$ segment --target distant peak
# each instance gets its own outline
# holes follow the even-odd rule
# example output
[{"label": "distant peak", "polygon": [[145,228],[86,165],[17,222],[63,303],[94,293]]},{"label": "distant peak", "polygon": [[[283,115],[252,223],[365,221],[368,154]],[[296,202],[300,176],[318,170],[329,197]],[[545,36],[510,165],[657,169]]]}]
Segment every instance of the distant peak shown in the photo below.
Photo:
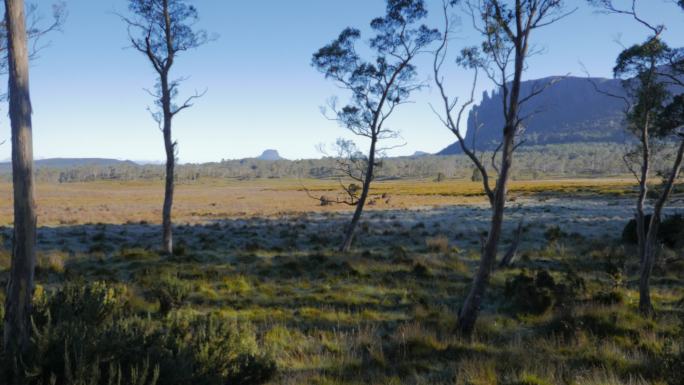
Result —
[{"label": "distant peak", "polygon": [[430,153],[422,151],[417,151],[410,157],[414,157],[414,158],[418,157],[422,157],[431,155]]},{"label": "distant peak", "polygon": [[270,161],[285,160],[279,154],[277,150],[273,149],[266,149],[257,159]]}]

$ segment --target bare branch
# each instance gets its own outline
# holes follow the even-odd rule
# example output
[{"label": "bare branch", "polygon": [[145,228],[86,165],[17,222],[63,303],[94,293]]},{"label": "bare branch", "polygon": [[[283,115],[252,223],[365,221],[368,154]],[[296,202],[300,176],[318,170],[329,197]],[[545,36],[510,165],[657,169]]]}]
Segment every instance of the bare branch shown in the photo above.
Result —
[{"label": "bare branch", "polygon": [[206,89],[200,93],[196,92],[185,100],[183,104],[171,112],[171,115],[174,116],[176,115],[183,110],[192,107],[193,105],[192,101],[199,98],[203,97],[207,93],[208,89]]}]

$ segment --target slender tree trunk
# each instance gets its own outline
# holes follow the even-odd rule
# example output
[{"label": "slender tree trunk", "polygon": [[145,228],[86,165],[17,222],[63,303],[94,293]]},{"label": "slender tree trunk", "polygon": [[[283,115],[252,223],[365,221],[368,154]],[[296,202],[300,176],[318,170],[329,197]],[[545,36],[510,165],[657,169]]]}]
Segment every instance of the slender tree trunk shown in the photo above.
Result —
[{"label": "slender tree trunk", "polygon": [[521,220],[515,232],[513,240],[509,248],[499,264],[499,267],[502,268],[506,267],[510,265],[517,254],[523,230],[523,221]]},{"label": "slender tree trunk", "polygon": [[163,244],[163,252],[169,255],[173,255],[173,243],[172,212],[174,192],[175,155],[175,144],[172,137],[172,123],[171,102],[171,96],[168,83],[167,74],[162,74],[161,78],[162,92],[163,129],[164,142],[166,157],[165,191],[162,218]]},{"label": "slender tree trunk", "polygon": [[342,252],[348,252],[350,249],[353,241],[355,230],[363,211],[369,192],[370,187],[373,177],[375,162],[375,154],[377,138],[372,138],[368,161],[367,169],[363,185],[361,194],[351,221],[348,226],[346,231],[344,240],[339,249]]},{"label": "slender tree trunk", "polygon": [[166,254],[171,255],[173,254],[172,218],[171,218],[173,202],[174,192],[175,154],[175,146],[171,138],[171,123],[169,120],[168,125],[168,129],[164,129],[164,140],[167,159],[166,161],[165,192],[163,210],[163,250]]},{"label": "slender tree trunk", "polygon": [[639,183],[639,192],[636,207],[636,220],[637,242],[640,260],[641,264],[644,266],[647,252],[647,234],[646,225],[645,204],[648,191],[648,178],[650,174],[650,155],[649,124],[648,118],[642,130],[640,139],[642,146],[642,158],[641,173]]},{"label": "slender tree trunk", "polygon": [[29,85],[29,62],[23,0],[5,0],[9,69],[9,113],[11,122],[14,213],[13,253],[5,307],[4,332],[4,350],[12,355],[23,351],[29,343],[31,302],[34,284],[36,225],[33,179],[33,164],[31,108]]},{"label": "slender tree trunk", "polygon": [[514,75],[511,85],[511,89],[508,106],[505,116],[505,126],[503,132],[502,158],[499,176],[497,181],[492,204],[492,217],[488,236],[476,275],[475,275],[471,289],[461,309],[456,327],[460,335],[468,338],[472,335],[481,306],[496,259],[504,220],[504,216],[508,185],[515,147],[515,139],[519,122],[518,117],[522,74],[524,70],[524,62],[528,48],[522,42],[527,40],[520,37],[516,44]]},{"label": "slender tree trunk", "polygon": [[657,237],[662,219],[662,211],[674,188],[675,183],[681,171],[682,163],[684,156],[684,140],[680,144],[674,164],[663,190],[654,207],[654,210],[645,239],[644,252],[641,265],[639,291],[640,295],[639,306],[640,312],[646,316],[651,316],[655,314],[650,295],[650,278],[657,253],[658,243]]},{"label": "slender tree trunk", "polygon": [[650,292],[650,279],[652,272],[657,250],[657,234],[661,219],[654,214],[651,219],[648,232],[646,237],[640,270],[639,291],[639,311],[645,316],[651,316],[655,314],[654,308],[651,301]]},{"label": "slender tree trunk", "polygon": [[514,136],[507,135],[504,143],[501,173],[497,182],[494,199],[492,206],[492,216],[489,234],[485,244],[479,267],[474,279],[471,289],[461,309],[457,323],[457,331],[463,336],[468,337],[472,335],[489,279],[495,263],[503,224],[508,181],[510,168],[512,163],[513,148],[514,144],[513,142]]}]

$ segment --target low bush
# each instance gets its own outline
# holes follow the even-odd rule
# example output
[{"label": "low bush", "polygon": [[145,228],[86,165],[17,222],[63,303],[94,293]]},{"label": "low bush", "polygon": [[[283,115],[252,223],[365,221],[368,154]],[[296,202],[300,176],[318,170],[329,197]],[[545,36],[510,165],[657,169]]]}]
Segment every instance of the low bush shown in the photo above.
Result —
[{"label": "low bush", "polygon": [[251,325],[227,319],[215,314],[201,315],[176,311],[164,317],[140,317],[132,314],[127,303],[126,288],[101,282],[89,283],[67,283],[61,290],[46,294],[40,287],[36,290],[33,320],[33,332],[30,349],[18,360],[3,359],[1,383],[73,385],[94,385],[118,383],[149,385],[159,384],[238,385],[261,384],[272,378],[275,372],[275,365],[272,360],[261,354]]},{"label": "low bush", "polygon": [[[663,219],[658,232],[658,239],[668,247],[674,249],[684,247],[684,215],[680,214],[676,214],[663,218]],[[631,244],[635,244],[638,242],[636,226],[636,220],[632,218],[625,226],[623,230],[622,237],[623,242]],[[647,215],[645,218],[646,224],[646,232],[649,228],[651,219],[651,215]]]},{"label": "low bush", "polygon": [[561,282],[557,282],[549,272],[545,270],[540,270],[533,276],[524,271],[510,279],[506,283],[504,291],[505,297],[510,300],[510,309],[513,313],[520,314],[531,314],[536,315],[543,314],[552,307],[561,308],[570,308],[576,300],[578,295],[584,290],[584,282],[582,278],[571,272],[568,273]]},{"label": "low bush", "polygon": [[511,300],[512,309],[515,313],[536,314],[541,314],[547,311],[553,304],[553,293],[555,286],[555,282],[548,272],[544,271],[539,271],[535,277],[523,272],[514,277],[506,282],[505,291],[505,297]]}]

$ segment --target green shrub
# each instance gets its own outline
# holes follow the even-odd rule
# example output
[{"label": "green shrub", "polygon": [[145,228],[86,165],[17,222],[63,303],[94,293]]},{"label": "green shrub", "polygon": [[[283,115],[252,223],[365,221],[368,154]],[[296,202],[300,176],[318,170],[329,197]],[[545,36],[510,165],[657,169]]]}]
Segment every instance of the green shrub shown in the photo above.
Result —
[{"label": "green shrub", "polygon": [[517,313],[534,314],[541,314],[547,311],[553,305],[553,290],[555,287],[555,282],[548,272],[544,271],[539,271],[535,277],[530,276],[526,272],[522,272],[506,282],[505,291],[505,297],[511,300],[512,310]]},{"label": "green shrub", "polygon": [[164,315],[181,306],[188,297],[192,291],[192,283],[180,279],[176,276],[170,275],[164,275],[159,278],[152,290],[154,296],[158,299],[160,306],[160,313]]},{"label": "green shrub", "polygon": [[609,291],[602,291],[597,293],[592,296],[592,301],[600,304],[607,305],[623,304],[625,301],[625,296],[623,292],[619,290],[613,290]]},{"label": "green shrub", "polygon": [[[671,249],[680,248],[684,246],[684,215],[679,214],[664,217],[658,231],[658,239]],[[626,225],[623,230],[622,237],[623,242],[630,244],[635,244],[638,242],[636,226],[636,220],[632,218]],[[647,215],[645,218],[645,231],[648,231],[652,215]]]},{"label": "green shrub", "polygon": [[67,283],[62,289],[52,293],[45,293],[39,286],[34,297],[33,331],[30,347],[20,360],[10,360],[3,356],[0,383],[75,385],[131,384],[142,385],[166,384],[173,385],[186,385],[263,384],[275,374],[275,363],[261,353],[251,325],[215,315],[199,315],[177,312],[162,318],[133,316],[127,303],[126,288],[101,282],[89,283]]},{"label": "green shrub", "polygon": [[557,283],[548,271],[544,270],[539,270],[534,277],[525,272],[522,272],[511,279],[507,280],[504,292],[506,298],[510,300],[510,310],[517,314],[532,314],[536,315],[543,314],[552,307],[561,308],[570,308],[575,303],[580,292],[584,291],[584,280],[571,270],[567,272],[562,282]]}]

